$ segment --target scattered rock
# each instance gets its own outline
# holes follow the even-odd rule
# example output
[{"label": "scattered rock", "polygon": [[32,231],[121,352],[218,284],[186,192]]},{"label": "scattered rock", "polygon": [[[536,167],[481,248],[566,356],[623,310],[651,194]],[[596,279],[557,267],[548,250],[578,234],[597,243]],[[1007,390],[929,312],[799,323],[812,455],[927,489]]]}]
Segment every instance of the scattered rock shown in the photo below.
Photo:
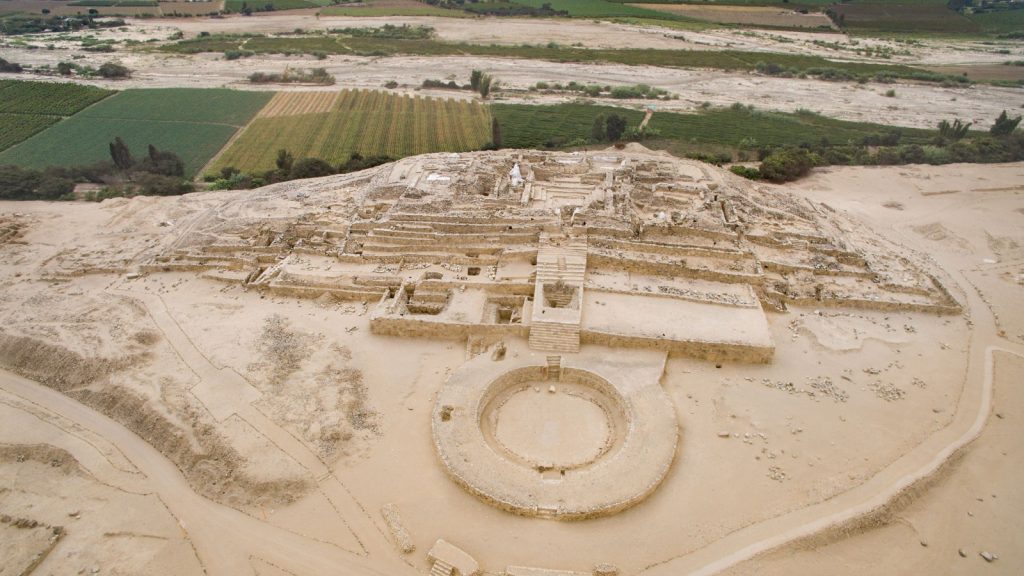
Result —
[{"label": "scattered rock", "polygon": [[985,560],[990,563],[998,559],[996,555],[987,551],[981,551],[979,555]]}]

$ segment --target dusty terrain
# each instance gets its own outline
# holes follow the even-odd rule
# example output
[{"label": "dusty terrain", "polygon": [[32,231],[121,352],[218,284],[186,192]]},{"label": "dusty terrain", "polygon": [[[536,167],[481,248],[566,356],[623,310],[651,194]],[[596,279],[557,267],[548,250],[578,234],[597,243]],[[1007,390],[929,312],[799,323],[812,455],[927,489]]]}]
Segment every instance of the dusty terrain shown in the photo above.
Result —
[{"label": "dusty terrain", "polygon": [[[979,84],[969,88],[948,88],[926,84],[863,84],[779,78],[744,73],[607,64],[565,64],[535,60],[463,57],[376,57],[330,56],[323,60],[308,56],[265,55],[227,62],[222,54],[174,55],[122,49],[112,55],[84,52],[78,43],[40,34],[29,41],[40,48],[52,45],[53,49],[32,49],[8,43],[0,47],[0,57],[23,64],[56,66],[61,60],[96,66],[115,58],[134,70],[132,79],[124,81],[87,81],[115,88],[142,87],[231,87],[243,89],[268,89],[249,84],[245,78],[254,71],[278,72],[287,67],[323,67],[337,78],[338,87],[379,89],[389,81],[399,82],[399,92],[418,92],[424,79],[465,80],[470,69],[481,68],[496,76],[508,90],[497,98],[510,102],[549,103],[567,101],[570,96],[525,94],[525,90],[538,82],[575,82],[620,85],[644,83],[678,94],[680,99],[657,103],[661,110],[696,111],[701,104],[726,105],[738,102],[769,110],[792,111],[804,108],[837,118],[932,129],[942,119],[958,118],[986,126],[1003,110],[1024,106],[1021,90]],[[910,43],[868,39],[852,39],[840,34],[824,33],[720,31],[697,32],[584,21],[502,20],[500,25],[487,25],[476,19],[428,18],[317,18],[309,14],[273,14],[249,18],[150,20],[132,21],[130,28],[98,31],[89,35],[117,40],[166,40],[179,31],[192,38],[201,32],[220,33],[240,32],[264,33],[405,23],[435,27],[438,40],[486,44],[554,43],[599,48],[634,48],[767,51],[817,55],[827,58],[943,67],[961,74],[977,67],[980,75],[1019,78],[1019,67],[1000,64],[1024,58],[1024,46],[1018,41],[999,41],[996,46],[973,42],[914,41]],[[457,98],[472,97],[466,92],[422,91]],[[606,100],[609,104],[641,107],[643,101]],[[308,87],[277,86],[273,89],[312,89]],[[884,95],[891,87],[897,91],[895,99]]]},{"label": "dusty terrain", "polygon": [[[0,498],[1,530],[21,565],[39,561],[39,573],[186,574],[411,574],[430,570],[427,552],[439,537],[463,548],[491,575],[522,565],[590,573],[598,563],[612,563],[624,574],[737,573],[813,574],[838,565],[860,573],[879,560],[942,573],[1020,572],[1021,500],[1018,454],[1021,361],[1024,165],[826,169],[790,187],[755,186],[713,169],[630,148],[631,173],[613,150],[586,160],[597,170],[620,166],[603,201],[572,158],[523,157],[524,205],[507,176],[511,162],[483,154],[412,159],[360,174],[288,183],[258,190],[85,203],[0,203]],[[446,417],[434,398],[463,366],[498,371],[547,353],[619,365],[599,373],[615,386],[618,370],[654,370],[679,424],[670,471],[643,501],[615,514],[574,522],[512,514],[475,497],[451,478],[439,461],[430,428]],[[587,403],[585,392],[538,389],[510,399],[496,423],[498,439],[513,452],[575,462],[594,458],[616,422],[587,407],[580,413],[586,439],[564,434],[575,423],[555,408]],[[523,286],[547,302],[543,274],[560,274],[571,287],[575,241],[559,245],[552,235],[581,228],[590,227],[578,354],[520,331],[538,324]],[[691,234],[723,234],[732,222],[756,241],[740,240],[761,268],[787,263],[793,272],[757,272],[723,245]],[[690,252],[675,276],[649,269],[675,244]],[[755,239],[787,232],[831,239],[819,249],[794,240],[775,246]],[[620,210],[629,205],[644,230],[614,239]],[[496,253],[479,244],[484,227],[509,224]],[[655,330],[670,347],[629,354]],[[863,256],[886,289],[861,278],[854,252]],[[578,202],[581,193],[594,201],[583,212],[551,208]],[[956,304],[917,279],[932,274]],[[764,274],[767,288],[749,288],[744,274]],[[640,192],[651,182],[676,182],[655,195]],[[633,314],[611,314],[618,298],[633,304]],[[765,337],[771,344],[771,362],[748,361],[762,356]],[[533,311],[563,312],[563,302]],[[545,432],[524,434],[523,421]],[[1000,557],[987,566],[982,550]],[[675,225],[692,232],[666,236]]]}]

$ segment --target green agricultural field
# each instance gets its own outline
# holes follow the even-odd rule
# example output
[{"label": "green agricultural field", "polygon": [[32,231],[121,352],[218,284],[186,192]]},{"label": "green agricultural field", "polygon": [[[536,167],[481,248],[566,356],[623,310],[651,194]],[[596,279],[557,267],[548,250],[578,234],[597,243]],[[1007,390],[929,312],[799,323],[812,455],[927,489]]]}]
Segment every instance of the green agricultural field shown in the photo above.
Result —
[{"label": "green agricultural field", "polygon": [[839,4],[832,8],[843,18],[843,27],[850,32],[865,34],[888,34],[892,33],[907,34],[934,33],[949,34],[975,34],[981,32],[981,26],[966,16],[948,8],[945,1],[924,0],[912,1],[903,0],[891,2],[860,2],[853,4]]},{"label": "green agricultural field", "polygon": [[620,3],[603,0],[516,0],[516,3],[526,5],[537,9],[548,3],[553,10],[564,11],[568,12],[571,17],[580,18],[597,18],[634,17],[671,20],[677,18],[674,15]]},{"label": "green agricultural field", "polygon": [[99,88],[77,84],[10,80],[0,80],[0,112],[8,113],[37,114],[61,116],[69,116],[88,106],[109,96],[114,92]]},{"label": "green agricultural field", "polygon": [[316,8],[320,4],[307,0],[226,0],[225,5],[225,10],[232,12],[242,12],[246,6],[254,11],[264,11],[267,4],[272,5],[274,10],[285,10],[309,8]]},{"label": "green agricultural field", "polygon": [[333,16],[358,17],[417,16],[431,16],[464,18],[471,17],[469,13],[459,10],[447,9],[420,3],[397,4],[389,3],[379,5],[371,1],[364,2],[359,6],[328,6],[321,11],[322,15]]},{"label": "green agricultural field", "polygon": [[0,113],[0,150],[4,150],[28,138],[61,120],[58,116],[31,114],[20,114]]},{"label": "green agricultural field", "polygon": [[97,7],[156,7],[160,4],[155,0],[78,0],[68,3],[68,6]]},{"label": "green agricultural field", "polygon": [[347,161],[354,151],[366,156],[385,155],[395,158],[416,154],[441,151],[465,151],[479,149],[490,140],[491,119],[486,107],[473,102],[398,96],[376,91],[343,91],[325,108],[317,92],[279,94],[213,164],[213,171],[230,166],[252,173],[273,169],[278,149],[288,149],[296,158],[317,157],[335,164]]},{"label": "green agricultural field", "polygon": [[144,155],[149,144],[174,152],[183,159],[188,174],[194,174],[223,147],[230,137],[252,117],[273,95],[268,92],[246,92],[223,89],[146,89],[121,92],[0,153],[0,164],[15,164],[28,167],[65,166],[85,164],[109,158],[108,144],[116,137],[124,139],[136,156]]},{"label": "green agricultural field", "polygon": [[[655,140],[671,147],[672,143],[691,145],[712,145],[730,148],[750,148],[766,145],[798,145],[804,143],[817,144],[824,138],[833,144],[846,144],[893,128],[882,125],[841,121],[806,112],[793,114],[755,111],[739,106],[733,108],[715,109],[693,114],[655,112],[647,127],[657,133]],[[613,107],[579,104],[542,106],[495,104],[490,109],[501,125],[504,146],[514,148],[555,147],[589,139],[594,120],[599,115],[617,114],[625,118],[629,127],[637,127],[643,116],[643,112]],[[922,130],[900,128],[904,143],[924,143],[935,134]]]},{"label": "green agricultural field", "polygon": [[1017,10],[973,14],[969,16],[969,19],[979,26],[984,33],[991,34],[1024,34],[1024,9],[1015,9]]},{"label": "green agricultural field", "polygon": [[66,83],[58,83],[6,80],[0,80],[0,152],[27,139],[59,121],[114,93],[95,87]]}]

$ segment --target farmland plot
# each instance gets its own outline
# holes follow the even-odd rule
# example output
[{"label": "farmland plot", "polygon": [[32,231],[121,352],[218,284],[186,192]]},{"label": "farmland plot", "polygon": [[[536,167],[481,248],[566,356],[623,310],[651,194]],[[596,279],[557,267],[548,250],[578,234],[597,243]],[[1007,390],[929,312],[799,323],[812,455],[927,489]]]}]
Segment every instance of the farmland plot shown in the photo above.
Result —
[{"label": "farmland plot", "polygon": [[[659,112],[654,114],[648,126],[657,134],[655,146],[670,145],[674,142],[701,145],[713,145],[735,148],[743,146],[754,147],[762,145],[789,146],[819,142],[824,138],[835,144],[857,143],[864,138],[883,133],[891,127],[875,124],[843,121],[805,112],[791,114],[755,111],[742,107],[709,110],[694,114]],[[644,115],[640,111],[596,105],[568,104],[549,106],[537,106],[513,104],[497,104],[492,106],[492,113],[501,123],[504,146],[511,148],[557,147],[575,143],[587,143],[596,116],[616,114],[624,118],[630,127],[637,126]],[[935,134],[925,130],[900,128],[901,142],[923,144],[930,141]]]},{"label": "farmland plot", "polygon": [[178,154],[183,160],[187,175],[195,174],[270,99],[272,92],[245,92],[222,89],[152,89],[121,92],[0,153],[0,164],[15,164],[28,167],[67,166],[86,164],[109,158],[109,144],[116,136],[123,139],[137,158],[144,155],[149,144]]},{"label": "farmland plot", "polygon": [[10,80],[0,80],[0,113],[39,114],[61,116],[69,116],[90,105],[112,94],[114,92],[95,87],[77,84]]},{"label": "farmland plot", "polygon": [[434,151],[464,151],[478,149],[490,140],[490,116],[486,107],[474,102],[391,95],[384,92],[357,90],[339,92],[295,92],[278,94],[225,152],[213,164],[214,171],[230,165],[244,172],[257,172],[273,169],[278,149],[288,149],[296,158],[317,157],[335,164],[345,161],[356,151],[364,156],[385,155],[396,158]]},{"label": "farmland plot", "polygon": [[112,92],[98,88],[67,83],[55,83],[9,80],[0,80],[0,152],[21,142],[72,114],[112,94]]}]

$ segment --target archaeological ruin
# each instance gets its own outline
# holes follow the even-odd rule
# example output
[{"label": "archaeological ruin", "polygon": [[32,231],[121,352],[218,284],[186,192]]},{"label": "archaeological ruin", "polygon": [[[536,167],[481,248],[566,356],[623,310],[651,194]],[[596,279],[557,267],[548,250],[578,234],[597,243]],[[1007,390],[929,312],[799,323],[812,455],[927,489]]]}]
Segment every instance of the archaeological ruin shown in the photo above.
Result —
[{"label": "archaeological ruin", "polygon": [[[772,363],[775,347],[765,314],[796,306],[957,314],[960,306],[934,276],[892,251],[880,239],[850,234],[852,225],[827,204],[801,200],[694,161],[681,160],[637,147],[592,153],[493,152],[423,155],[352,175],[328,179],[293,193],[299,210],[263,218],[233,217],[231,204],[189,226],[172,249],[142,267],[142,272],[201,271],[204,278],[284,297],[365,301],[371,303],[370,329],[379,335],[464,341],[472,359],[450,376],[435,400],[432,419],[434,446],[449,476],[466,490],[498,508],[523,515],[571,520],[611,514],[635,504],[655,490],[676,457],[677,421],[668,398],[659,385],[666,355],[681,355],[717,363]],[[604,352],[579,353],[582,344],[599,344]]]}]

